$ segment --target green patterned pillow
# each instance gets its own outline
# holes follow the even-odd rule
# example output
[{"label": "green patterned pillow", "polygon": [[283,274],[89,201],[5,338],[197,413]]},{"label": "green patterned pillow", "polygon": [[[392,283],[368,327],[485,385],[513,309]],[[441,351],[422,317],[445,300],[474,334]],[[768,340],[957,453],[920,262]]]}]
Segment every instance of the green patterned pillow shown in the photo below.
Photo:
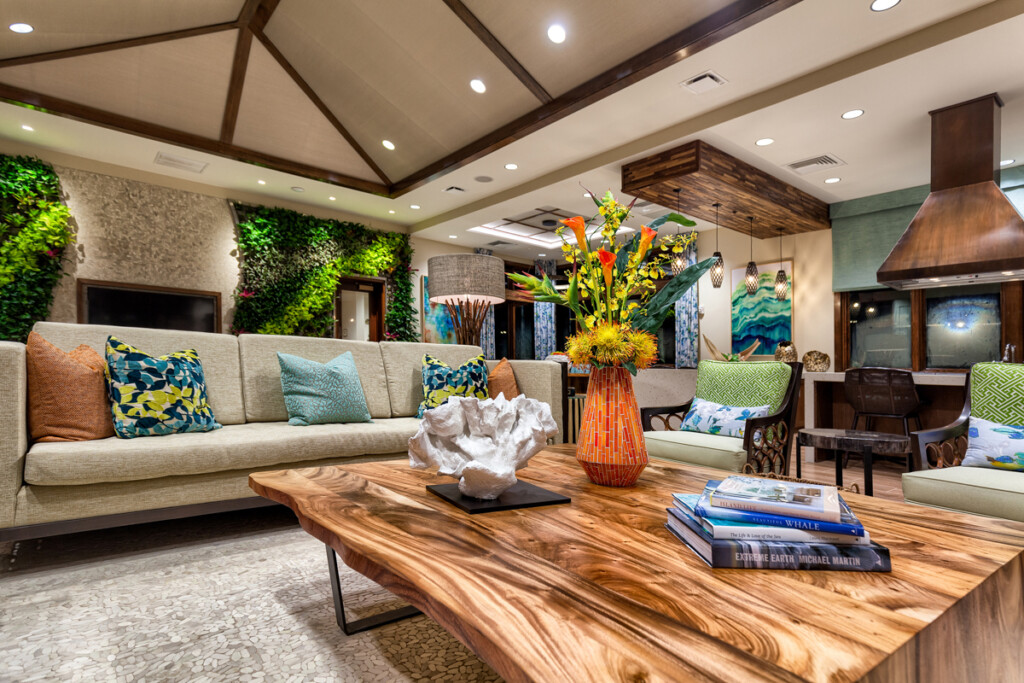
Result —
[{"label": "green patterned pillow", "polygon": [[730,362],[703,360],[698,363],[698,374],[695,393],[696,397],[719,404],[731,406],[758,406],[768,404],[770,408],[770,414],[776,412],[784,399],[793,369],[785,363],[776,361],[750,362]]},{"label": "green patterned pillow", "polygon": [[346,352],[325,364],[284,353],[277,352],[281,373],[281,382],[290,425],[305,426],[317,424],[372,422],[360,381],[352,352]]},{"label": "green patterned pillow", "polygon": [[181,432],[201,432],[220,428],[208,403],[204,372],[197,352],[191,349],[156,358],[111,336],[106,343],[107,382],[116,435],[121,438],[162,435]]},{"label": "green patterned pillow", "polygon": [[974,365],[971,370],[971,416],[1005,425],[1024,425],[1024,365],[1007,363],[983,362]]},{"label": "green patterned pillow", "polygon": [[452,368],[442,361],[425,354],[422,361],[422,377],[424,398],[419,407],[417,416],[422,418],[425,411],[445,404],[450,396],[474,397],[482,399],[488,399],[487,368],[484,356],[480,355],[467,361],[457,368]]}]

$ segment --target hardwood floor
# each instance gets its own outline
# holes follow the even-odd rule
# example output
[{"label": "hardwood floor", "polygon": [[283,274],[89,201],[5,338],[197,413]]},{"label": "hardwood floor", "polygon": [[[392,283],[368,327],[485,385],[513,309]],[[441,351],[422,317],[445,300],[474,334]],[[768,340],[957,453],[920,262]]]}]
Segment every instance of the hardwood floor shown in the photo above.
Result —
[{"label": "hardwood floor", "polygon": [[[876,460],[872,467],[874,497],[901,502],[904,500],[901,483],[901,476],[906,470],[905,464],[894,461]],[[835,465],[832,459],[815,462],[802,462],[802,477],[826,484],[833,484],[835,480]],[[843,480],[845,487],[857,483],[860,487],[860,491],[864,492],[864,473],[862,461],[854,455],[844,469]],[[795,475],[794,463],[791,463],[791,475]]]}]

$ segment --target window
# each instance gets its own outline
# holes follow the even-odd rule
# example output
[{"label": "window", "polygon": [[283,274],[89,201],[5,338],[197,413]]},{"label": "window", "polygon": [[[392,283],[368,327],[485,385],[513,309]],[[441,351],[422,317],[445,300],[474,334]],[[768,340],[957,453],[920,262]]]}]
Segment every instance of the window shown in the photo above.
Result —
[{"label": "window", "polygon": [[849,367],[880,367],[911,368],[911,297],[910,292],[884,291],[855,292],[850,294],[849,312],[850,336],[850,358]]},{"label": "window", "polygon": [[1001,326],[1000,309],[1000,284],[989,284],[928,290],[925,297],[926,309],[926,367],[931,368],[968,368],[976,362],[1000,359]]}]

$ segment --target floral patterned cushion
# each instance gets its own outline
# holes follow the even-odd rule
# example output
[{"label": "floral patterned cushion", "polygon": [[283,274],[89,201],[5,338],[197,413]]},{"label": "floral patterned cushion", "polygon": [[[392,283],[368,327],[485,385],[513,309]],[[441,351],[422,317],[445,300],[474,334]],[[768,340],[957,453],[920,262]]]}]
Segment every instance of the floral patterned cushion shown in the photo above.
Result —
[{"label": "floral patterned cushion", "polygon": [[962,462],[962,466],[984,467],[1024,472],[1024,426],[1016,426],[1004,425],[972,416],[969,421],[968,438],[968,447]]},{"label": "floral patterned cushion", "polygon": [[736,407],[719,404],[699,398],[695,398],[681,425],[681,430],[742,438],[744,434],[745,424],[748,419],[769,415],[770,406],[766,405],[754,407]]},{"label": "floral patterned cushion", "polygon": [[456,368],[451,367],[442,361],[425,353],[422,363],[423,400],[420,405],[417,416],[422,418],[425,411],[444,405],[451,396],[488,399],[487,366],[483,354],[471,359]]}]

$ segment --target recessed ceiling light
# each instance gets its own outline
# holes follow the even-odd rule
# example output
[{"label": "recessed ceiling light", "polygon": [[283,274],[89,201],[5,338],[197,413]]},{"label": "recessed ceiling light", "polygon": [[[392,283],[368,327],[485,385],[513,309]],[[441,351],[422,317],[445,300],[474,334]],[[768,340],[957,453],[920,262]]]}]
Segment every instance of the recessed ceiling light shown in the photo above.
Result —
[{"label": "recessed ceiling light", "polygon": [[826,184],[833,184],[837,183],[841,181],[841,178],[837,177],[832,177],[824,180],[825,185]]},{"label": "recessed ceiling light", "polygon": [[592,197],[591,193],[587,192],[584,192],[583,195],[584,198],[590,198]]},{"label": "recessed ceiling light", "polygon": [[256,182],[260,185],[265,185],[267,181],[260,179]]},{"label": "recessed ceiling light", "polygon": [[336,201],[336,197],[330,195],[328,199],[331,201]]},{"label": "recessed ceiling light", "polygon": [[25,34],[30,33],[34,30],[33,26],[26,23],[17,22],[19,23],[13,23],[9,25],[9,29],[13,32],[21,34]]},{"label": "recessed ceiling light", "polygon": [[901,0],[873,0],[870,7],[872,11],[879,12],[890,9],[898,5]]},{"label": "recessed ceiling light", "polygon": [[1014,274],[1014,271],[1002,271],[1002,275],[1006,276],[1010,276]]},{"label": "recessed ceiling light", "polygon": [[33,132],[34,130],[35,129],[31,126],[26,124],[22,124],[21,128],[26,131]]},{"label": "recessed ceiling light", "polygon": [[292,185],[291,190],[298,193],[304,192],[304,188],[297,186],[293,186]]},{"label": "recessed ceiling light", "polygon": [[860,109],[855,109],[844,112],[840,117],[846,120],[850,120],[858,118],[864,114],[864,110]]},{"label": "recessed ceiling light", "polygon": [[776,141],[771,138],[763,138],[758,140],[754,143],[758,146],[767,146],[772,144]]},{"label": "recessed ceiling light", "polygon": [[518,165],[514,163],[508,163],[503,166],[507,170],[514,170],[518,169]]},{"label": "recessed ceiling light", "polygon": [[393,209],[388,211],[389,214],[394,214],[397,212]]},{"label": "recessed ceiling light", "polygon": [[546,257],[546,253],[540,253],[539,252],[538,257]]},{"label": "recessed ceiling light", "polygon": [[395,150],[395,144],[389,140],[385,139],[383,141],[382,139],[382,144],[386,149],[391,150]]},{"label": "recessed ceiling light", "polygon": [[475,176],[474,180],[481,183],[488,183],[493,181],[492,177],[484,175],[479,176]]},{"label": "recessed ceiling light", "polygon": [[1008,166],[1014,163],[1016,159],[1005,159],[1000,162],[1000,166],[1004,166],[1002,167]]},{"label": "recessed ceiling light", "polygon": [[411,203],[410,208],[414,210],[418,210],[421,208],[420,205],[416,204],[412,204]]},{"label": "recessed ceiling light", "polygon": [[554,43],[559,44],[565,41],[566,37],[566,32],[563,26],[559,24],[553,24],[548,27],[547,34],[549,39]]},{"label": "recessed ceiling light", "polygon": [[930,281],[935,282],[940,282],[940,278],[929,278]]},{"label": "recessed ceiling light", "polygon": [[479,79],[474,79],[470,81],[471,89],[476,92],[481,94],[486,92],[486,87],[483,81]]},{"label": "recessed ceiling light", "polygon": [[449,239],[457,239],[457,235],[449,235]]}]

